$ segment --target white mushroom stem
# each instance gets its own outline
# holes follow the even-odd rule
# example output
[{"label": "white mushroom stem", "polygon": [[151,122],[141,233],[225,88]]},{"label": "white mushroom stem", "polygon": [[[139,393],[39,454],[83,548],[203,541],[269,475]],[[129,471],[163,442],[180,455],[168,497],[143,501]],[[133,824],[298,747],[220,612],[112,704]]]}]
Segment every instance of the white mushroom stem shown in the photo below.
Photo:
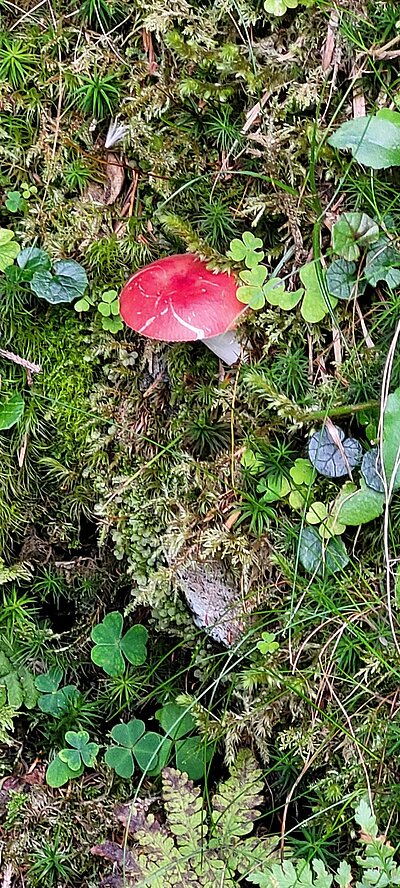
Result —
[{"label": "white mushroom stem", "polygon": [[228,365],[231,365],[237,362],[241,356],[242,352],[242,346],[236,336],[234,331],[228,331],[217,336],[201,340],[218,358]]}]

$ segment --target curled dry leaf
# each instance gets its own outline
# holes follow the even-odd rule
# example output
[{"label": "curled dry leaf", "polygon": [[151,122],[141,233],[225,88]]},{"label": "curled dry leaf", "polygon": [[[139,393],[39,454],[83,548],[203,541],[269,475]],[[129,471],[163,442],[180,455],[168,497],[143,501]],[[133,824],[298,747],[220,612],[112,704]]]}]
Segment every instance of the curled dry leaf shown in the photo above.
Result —
[{"label": "curled dry leaf", "polygon": [[110,206],[115,203],[121,192],[125,181],[125,171],[120,159],[117,155],[111,152],[107,152],[107,163],[105,167],[105,179],[102,184],[94,183],[88,187],[87,195],[95,202],[106,206]]}]

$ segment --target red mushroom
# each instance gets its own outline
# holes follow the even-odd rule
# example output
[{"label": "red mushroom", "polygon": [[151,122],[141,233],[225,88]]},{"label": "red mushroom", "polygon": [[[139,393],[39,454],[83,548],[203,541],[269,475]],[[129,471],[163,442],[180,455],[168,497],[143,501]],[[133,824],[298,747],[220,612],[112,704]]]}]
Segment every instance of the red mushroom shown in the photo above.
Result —
[{"label": "red mushroom", "polygon": [[239,359],[241,348],[232,330],[238,318],[247,308],[236,299],[236,283],[234,277],[226,273],[212,273],[205,264],[191,253],[166,257],[154,262],[134,273],[125,285],[120,296],[120,313],[126,324],[137,332],[154,339],[172,342],[202,340],[219,357],[230,365]]}]

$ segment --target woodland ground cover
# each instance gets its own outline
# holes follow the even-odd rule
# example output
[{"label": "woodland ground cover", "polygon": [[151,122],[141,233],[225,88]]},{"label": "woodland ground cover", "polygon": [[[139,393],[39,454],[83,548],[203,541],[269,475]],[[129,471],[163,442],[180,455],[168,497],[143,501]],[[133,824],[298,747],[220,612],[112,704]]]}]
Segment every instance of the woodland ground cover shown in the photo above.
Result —
[{"label": "woodland ground cover", "polygon": [[[2,888],[29,886],[283,886],[399,885],[399,597],[400,503],[398,459],[400,436],[400,209],[399,8],[396,2],[297,3],[293,0],[135,1],[84,0],[83,4],[0,0],[0,453],[0,835]],[[187,250],[238,279],[240,301],[249,307],[237,328],[244,355],[234,367],[223,366],[202,343],[156,343],[132,332],[120,319],[118,295],[130,274],[154,260]]]}]

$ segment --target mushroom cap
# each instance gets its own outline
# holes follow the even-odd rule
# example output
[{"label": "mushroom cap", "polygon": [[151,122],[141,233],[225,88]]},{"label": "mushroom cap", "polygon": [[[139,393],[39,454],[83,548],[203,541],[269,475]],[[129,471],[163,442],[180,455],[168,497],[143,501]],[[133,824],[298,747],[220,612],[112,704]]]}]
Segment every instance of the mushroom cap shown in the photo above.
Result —
[{"label": "mushroom cap", "polygon": [[124,286],[120,296],[120,314],[126,324],[137,332],[154,339],[169,341],[184,341],[201,340],[216,336],[230,329],[238,317],[246,309],[236,298],[237,285],[234,277],[224,272],[212,273],[205,264],[191,253],[170,256],[154,262],[134,273]]}]

